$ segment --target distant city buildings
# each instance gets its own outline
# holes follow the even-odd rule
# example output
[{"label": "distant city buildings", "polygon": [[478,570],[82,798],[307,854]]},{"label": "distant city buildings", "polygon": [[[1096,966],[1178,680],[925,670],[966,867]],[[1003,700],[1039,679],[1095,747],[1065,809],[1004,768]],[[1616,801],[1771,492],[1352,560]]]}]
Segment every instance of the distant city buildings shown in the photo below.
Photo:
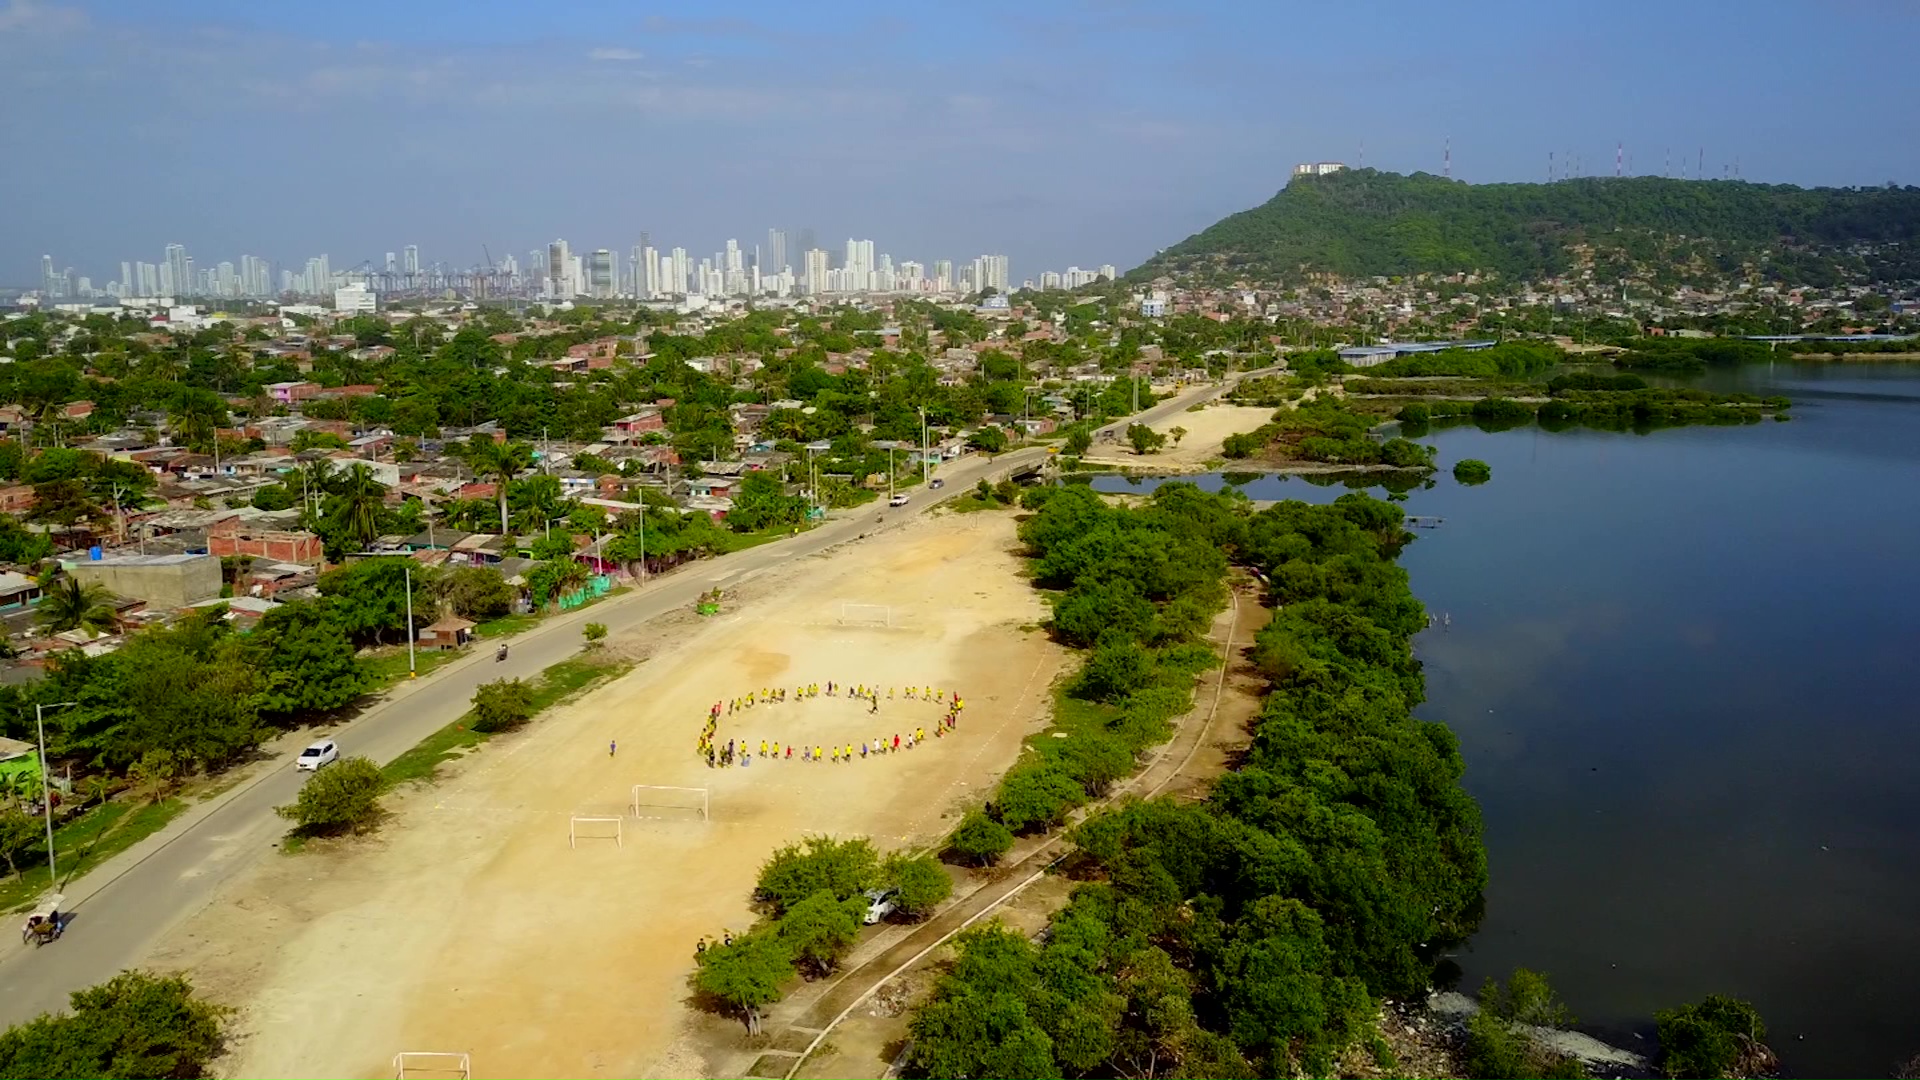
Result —
[{"label": "distant city buildings", "polygon": [[1297,163],[1292,170],[1292,176],[1321,176],[1342,171],[1347,168],[1343,163],[1335,162]]},{"label": "distant city buildings", "polygon": [[[99,288],[72,268],[58,268],[52,255],[41,257],[39,295],[53,301],[197,298],[321,302],[346,296],[352,310],[372,310],[382,296],[460,294],[481,298],[513,296],[557,303],[579,298],[656,301],[813,295],[1008,293],[1019,287],[1035,288],[1032,280],[1016,283],[1006,254],[983,254],[966,261],[897,259],[871,239],[850,237],[835,251],[816,244],[814,230],[771,228],[763,242],[746,245],[731,237],[709,257],[692,256],[686,248],[658,249],[647,232],[623,254],[608,246],[578,254],[567,239],[558,239],[519,258],[510,254],[465,269],[422,263],[419,246],[407,244],[349,268],[336,268],[324,253],[284,267],[253,254],[198,267],[183,244],[168,244],[159,262],[121,261],[118,277]],[[1113,264],[1091,269],[1076,267],[1041,273],[1039,289],[1075,289],[1118,276]]]}]

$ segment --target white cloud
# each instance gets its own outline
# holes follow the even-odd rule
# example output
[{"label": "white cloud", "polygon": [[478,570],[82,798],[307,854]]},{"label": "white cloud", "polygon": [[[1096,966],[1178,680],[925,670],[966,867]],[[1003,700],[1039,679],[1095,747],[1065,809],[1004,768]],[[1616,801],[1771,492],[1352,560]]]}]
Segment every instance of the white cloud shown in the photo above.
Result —
[{"label": "white cloud", "polygon": [[601,62],[627,62],[645,59],[645,54],[637,50],[614,47],[593,48],[588,54],[590,60]]}]

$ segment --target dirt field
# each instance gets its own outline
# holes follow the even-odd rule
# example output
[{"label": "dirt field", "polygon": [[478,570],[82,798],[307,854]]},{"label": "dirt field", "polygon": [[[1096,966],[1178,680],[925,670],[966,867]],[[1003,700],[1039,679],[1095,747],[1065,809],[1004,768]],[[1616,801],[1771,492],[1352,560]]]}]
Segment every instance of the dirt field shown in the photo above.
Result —
[{"label": "dirt field", "polygon": [[[1009,515],[935,516],[749,582],[722,616],[613,646],[653,653],[635,672],[482,749],[438,784],[389,798],[394,817],[375,837],[266,861],[163,943],[153,967],[189,969],[209,995],[240,1007],[235,1045],[222,1070],[232,1076],[386,1076],[398,1050],[469,1051],[475,1076],[713,1075],[708,1056],[728,1056],[739,1024],[690,1011],[686,984],[697,939],[754,921],[747,902],[757,868],[772,850],[809,833],[870,834],[883,849],[929,843],[1018,756],[1021,738],[1044,723],[1048,691],[1064,655],[1033,628],[1045,606],[1018,574]],[[841,697],[763,706],[721,721],[719,737],[842,744],[927,726],[923,747],[847,764],[754,761],[750,767],[711,771],[693,752],[708,706],[756,688],[829,681],[958,690],[969,703],[956,735],[934,739],[935,706],[883,698],[878,716]],[[639,820],[627,811],[633,784],[709,786],[713,821],[704,824],[686,810],[651,806]],[[572,815],[623,816],[624,844],[598,838],[567,844]],[[842,626],[843,602],[891,604],[891,627]]]},{"label": "dirt field", "polygon": [[1222,457],[1222,446],[1228,435],[1253,431],[1270,420],[1274,410],[1270,408],[1229,405],[1215,402],[1198,411],[1181,411],[1150,426],[1159,433],[1168,434],[1174,426],[1184,428],[1187,432],[1176,447],[1171,440],[1160,451],[1136,456],[1123,441],[1095,445],[1084,460],[1091,464],[1124,467],[1160,469],[1197,466],[1208,460]]}]

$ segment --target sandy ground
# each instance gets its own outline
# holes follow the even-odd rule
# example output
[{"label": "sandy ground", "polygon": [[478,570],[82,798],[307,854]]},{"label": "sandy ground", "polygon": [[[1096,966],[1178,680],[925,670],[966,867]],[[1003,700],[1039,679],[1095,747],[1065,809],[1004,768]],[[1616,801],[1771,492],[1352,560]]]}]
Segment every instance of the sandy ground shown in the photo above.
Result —
[{"label": "sandy ground", "polygon": [[1136,456],[1123,440],[1093,446],[1084,460],[1091,465],[1161,469],[1171,466],[1198,466],[1211,459],[1221,458],[1224,441],[1229,435],[1253,431],[1271,420],[1273,408],[1242,406],[1214,402],[1197,411],[1181,411],[1149,426],[1161,434],[1168,434],[1176,426],[1187,431],[1176,447],[1171,438],[1161,450]]},{"label": "sandy ground", "polygon": [[[223,1073],[235,1076],[387,1076],[398,1050],[468,1051],[475,1076],[713,1075],[706,1052],[738,1039],[738,1022],[694,1012],[686,985],[697,939],[754,922],[747,902],[758,867],[773,850],[808,834],[871,835],[882,849],[930,843],[1017,758],[1022,737],[1044,724],[1048,690],[1065,656],[1034,629],[1045,605],[1019,575],[1010,515],[933,517],[748,581],[726,613],[712,620],[685,619],[610,646],[651,655],[637,670],[447,768],[447,779],[390,796],[391,819],[377,835],[263,861],[161,944],[152,967],[189,969],[207,995],[241,1008]],[[721,723],[720,737],[843,744],[924,725],[931,736],[921,748],[848,764],[757,761],[749,767],[711,771],[693,751],[708,705],[753,689],[826,680],[958,690],[969,703],[956,735],[931,739],[936,707],[883,698],[878,716],[841,697],[763,706]],[[633,784],[708,786],[713,820],[667,805],[628,810]],[[852,627],[841,622],[844,603],[891,604],[891,627]],[[567,835],[573,815],[622,816],[623,843],[603,824],[570,849]],[[698,801],[663,793],[661,803]]]}]

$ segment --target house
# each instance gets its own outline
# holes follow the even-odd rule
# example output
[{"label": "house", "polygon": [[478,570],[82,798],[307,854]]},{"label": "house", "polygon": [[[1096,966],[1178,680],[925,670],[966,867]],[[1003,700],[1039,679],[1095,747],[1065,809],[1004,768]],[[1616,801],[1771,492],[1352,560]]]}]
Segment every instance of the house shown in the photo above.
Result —
[{"label": "house", "polygon": [[243,556],[306,565],[320,565],[324,559],[323,543],[317,535],[303,530],[279,530],[267,528],[249,527],[236,515],[218,521],[210,526],[207,533],[208,553],[216,557]]},{"label": "house", "polygon": [[666,425],[662,410],[657,407],[645,407],[627,416],[615,420],[611,426],[616,431],[624,435],[633,436],[655,431],[665,431]]},{"label": "house", "polygon": [[311,399],[319,395],[323,388],[318,383],[301,381],[299,382],[281,382],[270,384],[266,387],[268,394],[276,403],[288,405]]},{"label": "house", "polygon": [[101,585],[113,593],[164,608],[184,607],[219,595],[223,583],[220,560],[211,555],[186,553],[159,555],[117,555],[62,563],[67,572],[83,583]]},{"label": "house", "polygon": [[417,632],[416,641],[419,647],[446,649],[469,645],[476,624],[469,620],[448,614]]},{"label": "house", "polygon": [[21,514],[31,509],[37,501],[34,488],[29,485],[11,485],[0,488],[0,513]]},{"label": "house", "polygon": [[0,572],[0,611],[6,611],[22,609],[40,599],[43,592],[35,579],[16,572]]}]

